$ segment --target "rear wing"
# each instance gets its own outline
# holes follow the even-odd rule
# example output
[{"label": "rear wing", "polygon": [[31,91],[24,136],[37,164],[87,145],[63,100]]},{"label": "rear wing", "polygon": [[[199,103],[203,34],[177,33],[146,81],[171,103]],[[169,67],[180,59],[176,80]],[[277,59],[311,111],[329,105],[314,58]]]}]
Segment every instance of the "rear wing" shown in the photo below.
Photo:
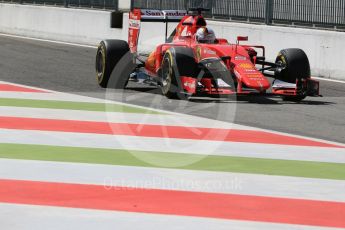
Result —
[{"label": "rear wing", "polygon": [[166,36],[167,38],[168,26],[168,22],[180,22],[184,17],[188,15],[188,10],[161,10],[139,9],[133,9],[129,15],[129,28],[128,41],[130,49],[132,53],[137,53],[138,47],[139,36],[140,34],[141,22],[162,22],[166,23]]}]

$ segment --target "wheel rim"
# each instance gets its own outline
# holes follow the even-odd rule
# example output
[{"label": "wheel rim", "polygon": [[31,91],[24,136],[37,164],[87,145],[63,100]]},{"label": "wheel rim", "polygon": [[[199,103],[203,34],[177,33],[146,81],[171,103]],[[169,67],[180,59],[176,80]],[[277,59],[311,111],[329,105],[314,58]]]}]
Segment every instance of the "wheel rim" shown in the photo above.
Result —
[{"label": "wheel rim", "polygon": [[96,60],[96,68],[98,81],[101,81],[103,77],[105,68],[104,57],[104,55],[102,49],[99,49],[97,53]]},{"label": "wheel rim", "polygon": [[162,71],[162,86],[163,94],[167,94],[170,88],[172,80],[172,69],[170,63],[169,58],[166,57],[163,62]]}]

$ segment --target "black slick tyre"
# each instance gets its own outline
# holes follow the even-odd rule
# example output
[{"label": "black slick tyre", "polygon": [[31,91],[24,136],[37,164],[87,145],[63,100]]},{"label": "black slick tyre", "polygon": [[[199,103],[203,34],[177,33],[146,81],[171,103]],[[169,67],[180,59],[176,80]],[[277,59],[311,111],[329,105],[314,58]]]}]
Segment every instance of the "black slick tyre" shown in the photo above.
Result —
[{"label": "black slick tyre", "polygon": [[[285,49],[280,51],[276,59],[276,63],[283,67],[276,70],[275,74],[275,78],[285,82],[292,83],[301,82],[306,79],[310,78],[311,73],[309,60],[306,54],[303,50],[299,49],[291,48],[293,49]],[[283,100],[290,101],[298,102],[303,100],[306,96],[301,92],[301,94],[296,96],[283,96]]]},{"label": "black slick tyre", "polygon": [[[115,67],[126,55],[130,54],[129,44],[125,41],[119,40],[103,40],[99,45],[97,50],[96,61],[96,75],[97,81],[100,86],[104,88],[111,87],[111,88],[124,89],[128,81],[129,76],[113,76],[121,79],[117,79],[115,85],[108,86],[108,83],[111,76]],[[122,78],[127,78],[123,80]]]},{"label": "black slick tyre", "polygon": [[165,54],[162,62],[161,69],[159,73],[161,80],[161,87],[163,95],[170,99],[175,99],[186,100],[190,99],[191,95],[184,91],[180,78],[181,76],[196,77],[197,69],[197,65],[195,61],[193,50],[189,48],[181,47],[174,47],[167,50]]}]

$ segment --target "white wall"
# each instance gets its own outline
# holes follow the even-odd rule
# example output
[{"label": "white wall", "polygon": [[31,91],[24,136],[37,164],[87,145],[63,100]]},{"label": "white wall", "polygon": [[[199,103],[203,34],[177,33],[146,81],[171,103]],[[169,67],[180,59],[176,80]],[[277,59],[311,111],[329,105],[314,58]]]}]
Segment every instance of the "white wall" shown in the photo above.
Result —
[{"label": "white wall", "polygon": [[[7,4],[0,3],[0,32],[33,37],[72,42],[96,45],[100,40],[107,39],[122,39],[127,40],[128,22],[128,14],[124,15],[124,29],[110,29],[110,11],[104,11],[50,7]],[[343,57],[343,52],[345,52],[345,33],[341,32],[294,28],[226,22],[213,21],[209,21],[209,26],[213,27],[219,37],[224,37],[235,43],[236,35],[249,35],[249,44],[265,45],[267,49],[267,59],[274,60],[280,49],[287,48],[301,48],[305,50],[310,59],[313,75],[337,79],[345,79],[345,61]],[[141,46],[145,50],[153,49],[156,44],[164,41],[164,31],[165,27],[163,23],[144,23],[142,29],[140,42]],[[177,24],[170,24],[170,30],[176,25]],[[126,1],[122,3],[126,6]]]},{"label": "white wall", "polygon": [[74,9],[54,7],[35,6],[0,3],[0,32],[32,37],[47,39],[88,44],[96,44],[101,40],[105,38],[120,38],[124,37],[124,30],[120,29],[110,29],[110,12],[97,10]]}]

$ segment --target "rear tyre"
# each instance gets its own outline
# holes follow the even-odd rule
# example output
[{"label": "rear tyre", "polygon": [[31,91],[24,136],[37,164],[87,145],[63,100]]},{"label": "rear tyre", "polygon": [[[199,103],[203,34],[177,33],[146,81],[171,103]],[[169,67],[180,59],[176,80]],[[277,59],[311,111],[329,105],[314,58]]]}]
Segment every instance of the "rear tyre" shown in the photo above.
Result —
[{"label": "rear tyre", "polygon": [[[282,69],[278,69],[275,73],[275,78],[285,82],[292,83],[301,82],[306,79],[310,78],[311,73],[309,60],[306,54],[303,50],[299,49],[285,49],[281,50],[276,59],[276,63],[282,66]],[[290,101],[299,102],[306,98],[306,95],[304,95],[304,92],[300,92],[299,91],[300,95],[294,96],[283,96],[283,100]]]},{"label": "rear tyre", "polygon": [[113,77],[117,78],[114,85],[108,85],[109,80],[112,75],[113,71],[115,67],[120,61],[124,56],[128,55],[129,51],[130,51],[128,43],[124,41],[120,40],[105,40],[100,43],[97,51],[96,60],[96,73],[97,81],[100,86],[104,88],[108,87],[111,88],[121,89],[125,88],[128,82],[129,76],[113,75]]},{"label": "rear tyre", "polygon": [[181,47],[175,47],[168,50],[164,55],[160,72],[161,83],[161,87],[163,95],[170,99],[174,99],[187,100],[192,96],[184,91],[180,78],[181,76],[196,77],[197,73],[197,65],[194,58],[194,54],[192,49]]}]

